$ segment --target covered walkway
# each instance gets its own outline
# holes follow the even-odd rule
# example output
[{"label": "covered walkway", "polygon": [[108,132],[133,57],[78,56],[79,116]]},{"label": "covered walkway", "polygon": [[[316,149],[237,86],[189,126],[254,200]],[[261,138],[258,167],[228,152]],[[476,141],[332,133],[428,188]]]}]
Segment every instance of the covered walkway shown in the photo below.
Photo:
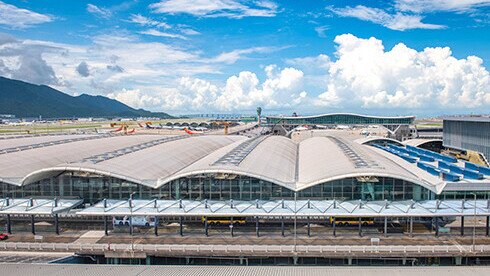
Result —
[{"label": "covered walkway", "polygon": [[4,215],[6,218],[6,230],[10,235],[12,232],[11,215],[22,216],[30,216],[31,222],[31,230],[32,234],[36,235],[35,222],[35,216],[52,216],[54,219],[55,230],[56,234],[59,234],[59,214],[70,210],[80,205],[84,201],[80,199],[60,199],[56,198],[52,199],[44,199],[24,198],[20,199],[4,198],[0,200],[0,215]]},{"label": "covered walkway", "polygon": [[[224,218],[229,221],[231,235],[233,236],[234,219],[240,218],[255,222],[257,236],[259,235],[260,219],[275,219],[281,221],[281,229],[284,236],[284,224],[287,220],[295,222],[299,219],[307,221],[308,236],[310,233],[310,219],[328,219],[332,224],[334,237],[336,233],[337,219],[349,220],[350,223],[358,225],[359,235],[362,235],[362,227],[366,222],[379,221],[384,224],[384,235],[388,235],[388,219],[401,218],[410,223],[409,233],[412,237],[414,219],[427,218],[435,228],[435,236],[439,235],[440,222],[443,218],[454,217],[461,217],[461,235],[464,235],[464,217],[486,217],[485,234],[489,236],[490,208],[490,200],[432,200],[416,202],[412,201],[366,201],[310,200],[243,201],[213,201],[207,200],[201,201],[179,200],[135,200],[131,198],[125,201],[113,200],[105,200],[76,213],[82,216],[105,216],[105,233],[108,233],[108,218],[116,216],[139,217],[153,217],[156,222],[154,226],[156,236],[158,233],[158,219],[163,218],[179,218],[180,230],[180,235],[183,235],[183,217],[202,217],[204,221],[205,232],[207,236],[209,226],[208,218]],[[130,219],[130,233],[133,233]]]}]

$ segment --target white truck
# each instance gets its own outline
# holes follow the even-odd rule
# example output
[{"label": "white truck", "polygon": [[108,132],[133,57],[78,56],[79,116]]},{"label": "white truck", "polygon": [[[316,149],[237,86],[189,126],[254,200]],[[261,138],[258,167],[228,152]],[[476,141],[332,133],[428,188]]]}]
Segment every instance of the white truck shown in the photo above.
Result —
[{"label": "white truck", "polygon": [[155,225],[155,219],[154,217],[144,216],[131,216],[133,217],[127,216],[115,216],[117,217],[113,217],[113,226],[129,226],[131,223],[133,227],[134,226],[154,227]]}]

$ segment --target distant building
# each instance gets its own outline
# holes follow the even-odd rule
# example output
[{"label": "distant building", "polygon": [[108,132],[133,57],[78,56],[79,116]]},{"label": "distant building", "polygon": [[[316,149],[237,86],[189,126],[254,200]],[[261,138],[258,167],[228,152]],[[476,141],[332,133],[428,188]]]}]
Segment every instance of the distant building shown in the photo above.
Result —
[{"label": "distant building", "polygon": [[390,137],[401,141],[411,137],[410,126],[414,124],[415,116],[398,116],[394,117],[384,116],[373,116],[348,113],[333,113],[329,114],[325,114],[309,116],[298,116],[294,113],[293,116],[266,116],[267,124],[273,127],[274,133],[279,134],[280,132],[279,128],[283,128],[285,133],[290,129],[299,126],[356,126],[377,125],[381,125],[387,129]]},{"label": "distant building", "polygon": [[488,162],[490,155],[490,117],[451,117],[449,118],[445,118],[443,122],[443,144],[445,147],[463,150],[470,150],[482,153]]}]

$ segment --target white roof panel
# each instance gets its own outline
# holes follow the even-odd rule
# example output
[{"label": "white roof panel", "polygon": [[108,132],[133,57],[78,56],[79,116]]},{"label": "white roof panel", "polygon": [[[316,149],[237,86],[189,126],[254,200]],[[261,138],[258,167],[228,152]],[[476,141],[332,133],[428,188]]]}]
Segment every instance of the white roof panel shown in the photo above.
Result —
[{"label": "white roof panel", "polygon": [[112,201],[108,200],[105,208],[103,201],[80,211],[76,214],[91,216],[148,216],[217,216],[228,217],[232,216],[241,217],[277,217],[281,216],[288,217],[302,217],[306,216],[327,217],[409,217],[468,216],[474,215],[481,216],[490,215],[490,200],[431,200],[418,202],[408,201],[367,201],[307,200],[241,201],[214,201],[208,200],[202,201],[180,200],[144,200]]}]

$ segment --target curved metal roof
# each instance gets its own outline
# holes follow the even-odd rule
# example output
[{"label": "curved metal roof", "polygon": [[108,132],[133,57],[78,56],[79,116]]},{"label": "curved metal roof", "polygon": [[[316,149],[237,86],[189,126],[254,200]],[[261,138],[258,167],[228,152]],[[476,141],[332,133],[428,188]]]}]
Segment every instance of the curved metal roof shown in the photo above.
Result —
[{"label": "curved metal roof", "polygon": [[[137,151],[122,155],[118,157],[95,163],[82,160],[75,162],[50,167],[35,171],[25,177],[22,181],[23,184],[31,183],[46,177],[57,174],[61,171],[80,171],[93,173],[110,176],[153,187],[156,187],[158,179],[167,178],[210,153],[237,140],[242,140],[246,137],[236,136],[219,136],[211,135],[209,136],[203,136],[189,137],[186,139],[175,140]],[[160,135],[155,138],[161,138]]]},{"label": "curved metal roof", "polygon": [[116,136],[59,144],[16,152],[0,154],[0,181],[17,185],[26,185],[51,176],[55,176],[65,171],[78,171],[111,176],[155,188],[159,187],[175,179],[205,173],[225,173],[249,176],[271,182],[298,191],[320,183],[349,177],[370,176],[389,177],[401,179],[421,185],[436,192],[440,192],[444,182],[398,157],[373,147],[356,143],[340,137],[314,137],[297,143],[283,136],[260,136],[255,138],[233,135],[213,135],[178,137],[173,139],[160,135],[128,135]]},{"label": "curved metal roof", "polygon": [[419,138],[416,138],[412,139],[406,140],[402,142],[404,145],[408,145],[416,147],[418,147],[424,144],[434,142],[442,142],[442,139],[427,139]]},{"label": "curved metal roof", "polygon": [[21,184],[24,177],[35,171],[61,165],[65,165],[90,156],[103,152],[114,150],[149,141],[155,140],[162,137],[154,135],[129,135],[127,136],[105,136],[100,138],[46,146],[22,151],[12,152],[0,155],[0,181],[15,184]]},{"label": "curved metal roof", "polygon": [[367,118],[371,118],[392,119],[415,119],[415,116],[377,116],[365,115],[353,113],[329,113],[325,114],[314,115],[304,116],[267,116],[267,118],[272,118],[291,119],[295,119],[314,118],[330,116],[341,115],[354,116]]},{"label": "curved metal roof", "polygon": [[390,138],[386,137],[376,136],[367,136],[355,140],[355,142],[359,143],[360,144],[366,144],[371,142],[375,142],[380,141],[378,142],[383,142],[383,141],[392,143],[398,145],[403,145],[400,141]]}]

